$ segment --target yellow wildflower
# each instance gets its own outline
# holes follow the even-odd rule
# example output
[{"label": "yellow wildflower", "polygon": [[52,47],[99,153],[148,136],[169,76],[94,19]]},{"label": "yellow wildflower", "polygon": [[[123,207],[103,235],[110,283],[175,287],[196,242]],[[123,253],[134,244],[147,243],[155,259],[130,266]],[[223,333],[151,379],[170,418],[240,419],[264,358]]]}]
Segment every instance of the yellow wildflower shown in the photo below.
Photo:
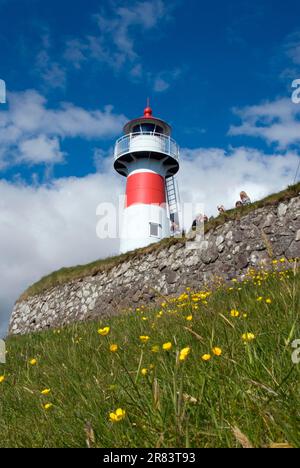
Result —
[{"label": "yellow wildflower", "polygon": [[267,304],[271,304],[272,302],[273,301],[269,298],[267,298],[266,301]]},{"label": "yellow wildflower", "polygon": [[113,352],[117,352],[118,348],[118,345],[116,344],[111,344],[110,347],[110,351]]},{"label": "yellow wildflower", "polygon": [[192,321],[193,320],[193,316],[191,315],[190,315],[186,317],[187,322],[188,321]]},{"label": "yellow wildflower", "polygon": [[51,389],[47,388],[46,388],[40,392],[42,393],[40,394],[44,395],[48,395],[51,391]]},{"label": "yellow wildflower", "polygon": [[33,366],[37,364],[37,359],[34,358],[30,360],[29,363],[29,364]]},{"label": "yellow wildflower", "polygon": [[213,354],[216,356],[221,356],[222,354],[222,349],[218,347],[214,347],[212,350]]},{"label": "yellow wildflower", "polygon": [[232,309],[230,313],[231,317],[239,317],[240,314],[239,311],[235,310],[237,309]]},{"label": "yellow wildflower", "polygon": [[48,403],[43,406],[46,411],[52,408],[53,406],[53,404],[52,403]]},{"label": "yellow wildflower", "polygon": [[120,408],[118,408],[115,412],[111,412],[109,415],[109,418],[112,423],[113,421],[113,423],[122,421],[125,417],[126,415],[126,411]]},{"label": "yellow wildflower", "polygon": [[248,342],[253,341],[255,339],[255,335],[252,333],[246,333],[242,335],[242,337],[243,341]]},{"label": "yellow wildflower", "polygon": [[148,374],[148,369],[147,368],[143,368],[141,371],[141,373],[144,377],[145,376]]},{"label": "yellow wildflower", "polygon": [[204,354],[201,359],[204,361],[209,361],[211,359],[211,355],[209,354]]},{"label": "yellow wildflower", "polygon": [[162,347],[164,349],[162,350],[169,351],[172,349],[172,343],[170,342],[166,342],[168,343],[164,343]]},{"label": "yellow wildflower", "polygon": [[151,350],[153,353],[158,353],[159,351],[159,346],[158,345],[154,345]]},{"label": "yellow wildflower", "polygon": [[145,344],[149,341],[150,337],[148,336],[141,336],[139,337],[141,342]]},{"label": "yellow wildflower", "polygon": [[6,376],[2,375],[0,377],[0,383],[4,382],[5,381],[5,377]]},{"label": "yellow wildflower", "polygon": [[98,330],[98,334],[102,336],[106,336],[108,335],[110,331],[110,327],[106,326],[108,327],[101,328]]},{"label": "yellow wildflower", "polygon": [[185,347],[187,348],[183,348],[180,352],[179,356],[179,360],[182,361],[186,360],[186,359],[190,353],[190,347]]}]

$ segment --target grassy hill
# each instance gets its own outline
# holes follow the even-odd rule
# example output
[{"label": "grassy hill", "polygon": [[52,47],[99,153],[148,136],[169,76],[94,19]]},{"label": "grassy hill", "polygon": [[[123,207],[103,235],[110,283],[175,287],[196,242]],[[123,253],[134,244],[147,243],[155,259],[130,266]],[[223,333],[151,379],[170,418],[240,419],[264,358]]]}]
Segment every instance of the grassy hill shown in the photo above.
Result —
[{"label": "grassy hill", "polygon": [[300,366],[292,363],[292,341],[300,337],[300,274],[296,266],[278,262],[273,265],[274,271],[252,271],[244,282],[233,281],[231,285],[220,285],[213,291],[189,291],[174,300],[164,299],[158,309],[139,308],[104,322],[76,324],[63,329],[7,339],[7,365],[0,365],[0,447],[168,447],[268,447],[281,443],[300,448]]},{"label": "grassy hill", "polygon": [[[86,265],[80,265],[67,268],[63,268],[44,277],[39,281],[28,288],[19,299],[24,300],[30,296],[42,293],[42,292],[58,285],[66,283],[73,280],[97,274],[103,271],[106,271],[121,263],[145,253],[149,253],[166,247],[178,242],[185,242],[186,238],[167,238],[158,243],[153,244],[145,248],[135,250],[135,251],[109,258],[101,259]],[[215,229],[230,220],[237,220],[254,210],[268,206],[275,206],[282,202],[285,202],[300,194],[300,182],[280,192],[271,195],[242,208],[229,210],[225,213],[210,221],[205,226],[205,232]]]}]

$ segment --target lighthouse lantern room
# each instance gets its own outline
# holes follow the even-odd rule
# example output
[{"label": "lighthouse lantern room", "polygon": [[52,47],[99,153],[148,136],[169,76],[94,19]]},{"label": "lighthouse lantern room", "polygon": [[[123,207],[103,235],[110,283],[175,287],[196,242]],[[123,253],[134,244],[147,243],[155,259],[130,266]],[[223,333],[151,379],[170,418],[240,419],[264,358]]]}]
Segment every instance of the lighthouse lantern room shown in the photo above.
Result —
[{"label": "lighthouse lantern room", "polygon": [[125,204],[122,221],[120,250],[122,253],[146,246],[174,234],[179,225],[178,214],[178,190],[174,178],[179,169],[179,148],[177,144],[171,137],[171,127],[164,121],[153,116],[152,111],[148,104],[142,117],[129,121],[124,128],[124,135],[116,141],[114,156],[114,167],[117,172],[127,178]]}]

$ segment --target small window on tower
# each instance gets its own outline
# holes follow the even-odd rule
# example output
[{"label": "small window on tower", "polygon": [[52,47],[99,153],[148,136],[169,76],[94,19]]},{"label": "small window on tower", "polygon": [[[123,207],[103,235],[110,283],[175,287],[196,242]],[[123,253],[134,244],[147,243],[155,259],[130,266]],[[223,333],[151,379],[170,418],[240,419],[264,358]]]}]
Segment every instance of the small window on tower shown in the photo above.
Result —
[{"label": "small window on tower", "polygon": [[160,237],[159,232],[159,228],[160,230],[161,225],[157,223],[151,223],[150,221],[150,237],[155,237],[159,238]]}]

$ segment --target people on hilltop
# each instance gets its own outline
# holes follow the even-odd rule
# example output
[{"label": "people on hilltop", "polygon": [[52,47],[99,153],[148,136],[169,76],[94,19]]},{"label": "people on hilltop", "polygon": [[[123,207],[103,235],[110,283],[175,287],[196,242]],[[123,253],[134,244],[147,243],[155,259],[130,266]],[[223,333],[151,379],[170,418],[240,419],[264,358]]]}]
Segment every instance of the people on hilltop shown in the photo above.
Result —
[{"label": "people on hilltop", "polygon": [[171,231],[174,235],[175,234],[179,231],[179,225],[174,221],[172,221],[171,224]]},{"label": "people on hilltop", "polygon": [[240,199],[243,206],[249,205],[251,204],[251,200],[250,198],[245,191],[242,191],[240,194]]},{"label": "people on hilltop", "polygon": [[[236,201],[235,206],[236,209],[243,208],[241,207],[249,205],[252,203],[250,198],[246,192],[241,190],[240,195],[240,200]],[[192,224],[192,230],[195,231],[200,224],[204,223],[208,223],[206,222],[211,221],[215,218],[212,216],[208,219],[209,218],[205,215],[201,214],[197,215]],[[218,205],[217,209],[220,215],[225,214],[226,210],[224,205]]]},{"label": "people on hilltop", "polygon": [[198,214],[192,224],[192,230],[196,230],[198,226],[204,223],[208,222],[208,218],[207,215],[205,215],[199,214],[199,216]]}]

